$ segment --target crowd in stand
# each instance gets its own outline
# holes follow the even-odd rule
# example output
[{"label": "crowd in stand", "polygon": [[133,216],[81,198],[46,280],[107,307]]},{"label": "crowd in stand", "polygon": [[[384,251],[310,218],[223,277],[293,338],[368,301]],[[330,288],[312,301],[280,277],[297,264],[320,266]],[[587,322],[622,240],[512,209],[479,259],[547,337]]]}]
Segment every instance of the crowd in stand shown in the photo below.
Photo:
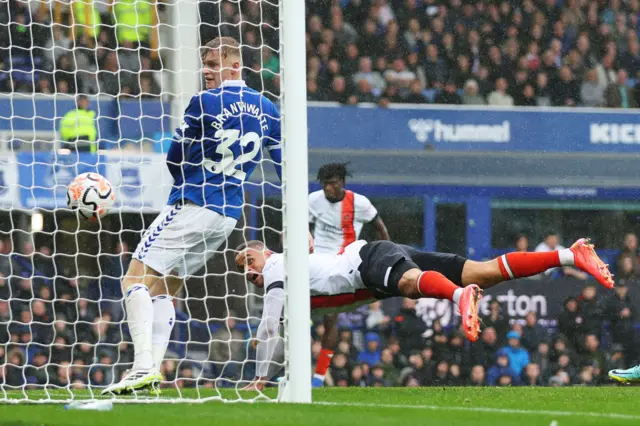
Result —
[{"label": "crowd in stand", "polygon": [[640,90],[633,89],[640,67],[639,33],[640,4],[637,0],[621,1],[556,0],[494,1],[475,2],[462,0],[437,1],[433,0],[346,0],[341,2],[321,1],[308,2],[307,46],[309,99],[335,101],[347,104],[362,102],[377,102],[383,105],[392,102],[511,106],[603,106],[629,108],[639,105]]},{"label": "crowd in stand", "polygon": [[[567,299],[555,329],[539,326],[535,312],[529,312],[524,321],[512,323],[501,311],[500,303],[492,302],[489,316],[482,317],[483,327],[480,339],[474,343],[467,342],[462,332],[454,328],[446,331],[437,320],[427,332],[423,319],[416,312],[416,302],[408,299],[404,300],[400,311],[392,318],[384,313],[380,301],[357,312],[341,315],[350,326],[341,329],[340,340],[327,381],[330,386],[547,386],[596,385],[608,383],[606,374],[609,369],[621,368],[637,359],[637,333],[634,328],[634,310],[628,298],[629,284],[619,283],[614,293],[597,301],[595,287],[589,285],[579,297]],[[611,324],[607,345],[600,345],[603,334],[603,323]],[[315,329],[316,340],[325,332],[320,324]],[[315,340],[313,348],[314,356],[320,352],[320,342]],[[638,291],[637,281],[632,291]]]},{"label": "crowd in stand", "polygon": [[[403,299],[400,306],[379,302],[339,316],[340,339],[327,380],[329,386],[539,385],[544,386],[596,385],[605,383],[608,369],[631,365],[639,360],[640,344],[635,326],[638,314],[629,294],[640,291],[637,236],[628,233],[618,259],[618,275],[615,290],[597,297],[595,285],[589,283],[580,294],[566,300],[554,327],[543,326],[533,311],[519,321],[509,318],[496,300],[492,301],[487,315],[482,318],[483,329],[479,342],[469,343],[453,323],[444,328],[437,319],[428,325],[413,300]],[[115,253],[99,257],[102,277],[96,282],[82,284],[74,272],[60,262],[45,245],[36,249],[26,242],[19,253],[13,252],[9,239],[0,239],[0,386],[71,386],[78,388],[108,385],[132,365],[133,349],[123,315],[120,279],[132,257],[126,244],[119,244]],[[255,353],[255,324],[230,312],[224,312],[203,327],[179,313],[168,356],[161,369],[167,381],[163,386],[232,386],[232,380],[253,378]],[[320,341],[325,330],[319,317],[312,329],[314,360],[320,350]],[[554,244],[548,236],[544,244]]]},{"label": "crowd in stand", "polygon": [[[307,87],[309,100],[345,103],[375,102],[382,106],[394,102],[509,106],[600,106],[628,108],[640,105],[640,87],[637,83],[640,70],[640,0],[542,0],[473,2],[464,0],[310,0],[307,4]],[[155,8],[132,33],[125,34],[116,23],[123,22],[126,11],[108,7],[109,2],[98,2],[99,25],[69,25],[71,10],[52,11],[46,6],[30,7],[28,2],[10,1],[0,7],[0,40],[4,40],[0,60],[0,91],[56,93],[81,93],[135,96],[158,96],[161,91],[163,62],[152,42],[157,41]],[[221,1],[199,3],[201,40],[209,40],[219,35],[229,35],[241,40],[246,79],[250,86],[264,90],[271,96],[279,94],[278,19],[276,5],[270,3]]]},{"label": "crowd in stand", "polygon": [[[161,73],[162,63],[157,50],[157,28],[158,18],[155,3],[147,0],[134,1],[126,0],[116,2],[84,0],[71,3],[55,2],[26,2],[14,0],[0,3],[0,92],[24,92],[48,94],[98,94],[110,96],[139,96],[156,98],[161,94],[162,77]],[[86,13],[85,8],[95,7],[95,13]]]},{"label": "crowd in stand", "polygon": [[[102,255],[99,260],[101,275],[96,281],[82,283],[78,273],[64,263],[63,256],[52,255],[51,248],[44,246],[35,249],[31,243],[25,243],[20,252],[12,252],[12,245],[9,240],[0,238],[0,387],[47,385],[53,387],[71,386],[80,390],[88,385],[104,386],[120,379],[125,370],[131,367],[133,360],[133,346],[124,318],[120,280],[132,257],[125,243],[118,244],[115,253]],[[234,337],[242,340],[250,335],[248,327],[235,326],[231,317],[227,321],[229,328],[217,324],[210,329],[197,323],[188,325],[184,314],[179,313],[173,339],[181,341],[170,345],[168,356],[161,370],[168,382],[175,386],[193,387],[199,379],[201,386],[213,386],[213,380],[220,377],[235,377],[238,373],[237,365],[227,362],[233,359],[216,346],[223,338],[225,347],[235,347],[223,333],[229,330]],[[183,360],[187,353],[196,357],[201,362]],[[208,357],[210,341],[213,355]]]}]

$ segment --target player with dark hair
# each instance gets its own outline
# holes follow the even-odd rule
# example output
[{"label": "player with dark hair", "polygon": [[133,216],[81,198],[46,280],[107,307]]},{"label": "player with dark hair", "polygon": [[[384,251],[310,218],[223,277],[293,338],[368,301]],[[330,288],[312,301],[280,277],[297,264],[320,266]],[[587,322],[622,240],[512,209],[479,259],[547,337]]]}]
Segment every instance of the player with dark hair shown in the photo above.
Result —
[{"label": "player with dark hair", "polygon": [[[379,240],[389,240],[389,235],[384,222],[371,202],[364,196],[345,189],[346,178],[351,175],[347,169],[348,163],[329,163],[320,167],[317,174],[317,178],[321,185],[322,189],[311,193],[309,197],[309,214],[310,230],[313,234],[315,241],[314,249],[319,253],[337,254],[342,252],[346,246],[357,240],[365,224],[371,223],[375,226]],[[323,385],[326,373],[331,363],[333,352],[338,343],[337,314],[326,314],[324,318],[325,332],[322,339],[322,348],[318,357],[312,382],[313,387],[319,387]]]},{"label": "player with dark hair", "polygon": [[317,178],[321,185],[322,189],[311,193],[309,197],[309,217],[310,227],[315,239],[315,250],[321,252],[339,253],[344,247],[357,239],[365,223],[372,223],[375,227],[380,240],[389,240],[389,234],[383,221],[372,203],[364,196],[345,189],[346,178],[351,175],[347,169],[348,163],[330,163],[319,167]]},{"label": "player with dark hair", "polygon": [[[479,332],[477,306],[482,294],[481,288],[488,288],[507,280],[535,275],[553,267],[574,266],[590,274],[604,287],[612,289],[613,281],[608,268],[597,255],[588,240],[580,239],[567,249],[544,253],[521,252],[509,253],[489,261],[477,262],[453,254],[422,252],[411,247],[387,241],[378,241],[370,243],[360,240],[348,245],[341,254],[323,254],[316,252],[310,254],[309,263],[311,306],[312,311],[327,309],[347,311],[360,304],[369,303],[373,300],[402,296],[414,299],[425,297],[451,300],[458,306],[462,317],[462,328],[469,341],[477,341]],[[267,378],[277,339],[279,322],[284,304],[284,255],[271,252],[261,241],[251,241],[237,248],[238,252],[235,259],[238,270],[243,271],[250,282],[265,289],[264,309],[257,335],[259,342],[257,350],[257,369],[256,378],[246,389],[260,389]],[[291,283],[291,285],[306,285],[306,283]]]},{"label": "player with dark hair", "polygon": [[318,169],[317,178],[318,181],[321,182],[334,177],[345,181],[347,176],[352,177],[351,173],[348,172],[347,167],[350,163],[348,162],[346,163],[329,163],[325,164]]},{"label": "player with dark hair", "polygon": [[202,268],[219,247],[226,242],[241,215],[244,201],[243,185],[263,157],[263,149],[268,151],[275,164],[277,175],[281,175],[280,114],[274,104],[259,92],[247,87],[242,77],[242,57],[239,43],[231,37],[218,37],[205,45],[201,50],[202,72],[207,90],[195,94],[186,109],[181,126],[176,131],[167,155],[167,166],[174,180],[166,207],[150,226],[134,252],[133,258],[122,283],[128,324],[134,348],[133,366],[120,381],[105,388],[102,393],[121,394],[148,388],[162,379],[159,369],[164,357],[175,320],[175,310],[172,298],[182,287],[185,276],[193,275]]}]

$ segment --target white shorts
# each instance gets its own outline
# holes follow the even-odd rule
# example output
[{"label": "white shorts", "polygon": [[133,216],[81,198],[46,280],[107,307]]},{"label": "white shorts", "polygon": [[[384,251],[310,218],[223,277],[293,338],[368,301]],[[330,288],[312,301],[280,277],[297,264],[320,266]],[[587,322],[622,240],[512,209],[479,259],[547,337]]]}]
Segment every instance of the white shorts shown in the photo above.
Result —
[{"label": "white shorts", "polygon": [[235,227],[237,220],[233,218],[224,216],[206,208],[188,202],[184,205],[180,204],[166,206],[149,227],[135,250],[133,257],[159,273],[166,275],[175,274],[180,277],[193,274],[200,270],[216,251],[227,239]]}]

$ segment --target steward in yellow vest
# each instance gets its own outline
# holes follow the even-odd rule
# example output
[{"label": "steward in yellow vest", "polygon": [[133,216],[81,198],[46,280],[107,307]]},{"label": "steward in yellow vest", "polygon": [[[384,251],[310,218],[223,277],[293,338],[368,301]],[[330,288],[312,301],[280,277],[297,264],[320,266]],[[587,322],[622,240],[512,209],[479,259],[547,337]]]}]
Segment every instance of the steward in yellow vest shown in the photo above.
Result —
[{"label": "steward in yellow vest", "polygon": [[94,0],[72,0],[72,11],[77,33],[82,34],[86,34],[90,40],[95,40],[100,31],[101,19],[100,13],[94,5]]},{"label": "steward in yellow vest", "polygon": [[120,44],[127,41],[135,44],[139,43],[148,44],[150,40],[150,35],[154,21],[154,13],[153,9],[155,6],[151,0],[117,0],[113,5],[113,12],[115,16],[117,39]]},{"label": "steward in yellow vest", "polygon": [[97,152],[97,133],[96,112],[89,110],[89,99],[84,95],[78,95],[76,102],[77,108],[69,111],[64,116],[60,121],[59,130],[61,138],[64,142],[63,147],[73,150],[82,151]]}]

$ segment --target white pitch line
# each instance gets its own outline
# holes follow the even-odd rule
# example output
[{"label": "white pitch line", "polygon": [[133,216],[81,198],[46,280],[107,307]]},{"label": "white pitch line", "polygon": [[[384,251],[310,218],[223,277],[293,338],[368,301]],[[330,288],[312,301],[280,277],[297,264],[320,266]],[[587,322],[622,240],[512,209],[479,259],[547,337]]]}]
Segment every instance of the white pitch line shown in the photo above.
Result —
[{"label": "white pitch line", "polygon": [[433,410],[456,411],[481,412],[511,414],[536,415],[563,416],[597,417],[602,418],[629,420],[640,420],[640,416],[634,415],[611,413],[583,412],[562,411],[540,410],[504,409],[500,408],[478,407],[445,406],[425,405],[380,404],[358,403],[343,403],[320,401],[314,401],[312,405],[340,406],[381,408],[414,409]]}]

